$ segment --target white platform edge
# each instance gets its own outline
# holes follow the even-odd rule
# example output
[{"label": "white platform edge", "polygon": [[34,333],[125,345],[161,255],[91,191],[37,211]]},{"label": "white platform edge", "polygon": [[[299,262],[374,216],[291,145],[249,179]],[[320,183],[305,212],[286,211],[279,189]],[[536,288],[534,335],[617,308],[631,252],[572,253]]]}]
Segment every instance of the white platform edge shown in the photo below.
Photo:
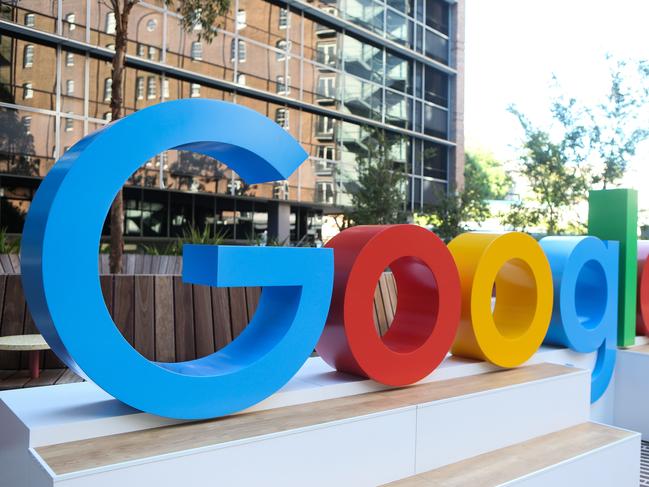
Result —
[{"label": "white platform edge", "polygon": [[[546,487],[550,485],[565,485],[569,486],[586,485],[590,487],[637,487],[640,473],[640,450],[641,438],[639,433],[610,425],[603,425],[608,427],[632,433],[629,437],[618,440],[525,475],[502,484],[500,487]],[[602,466],[610,467],[603,471]],[[605,455],[606,459],[602,460],[601,456]],[[583,465],[588,462],[593,465]],[[566,467],[576,467],[571,469]]]},{"label": "white platform edge", "polygon": [[[28,434],[28,446],[33,447],[146,429],[183,422],[136,411],[114,399],[92,383],[80,383],[0,392],[0,415],[3,405],[23,422]],[[309,359],[292,380],[281,391],[246,411],[268,409],[371,392],[389,388],[375,382],[335,372],[317,356]],[[435,371],[421,382],[428,382],[468,376],[499,369],[488,363],[448,356]],[[543,347],[525,365],[548,362],[588,369],[592,368],[597,354],[579,354],[566,349]],[[594,419],[612,422],[612,401],[607,400],[614,388],[612,383],[605,397],[594,406]]]},{"label": "white platform edge", "polygon": [[[406,431],[409,423],[414,426],[415,435],[419,435],[419,429],[425,426],[419,418],[419,411],[429,408],[439,408],[447,423],[452,423],[456,413],[452,403],[463,401],[470,403],[474,409],[479,410],[482,403],[497,393],[500,397],[500,408],[506,411],[508,407],[513,408],[512,394],[519,396],[519,402],[529,402],[528,407],[523,407],[522,424],[527,426],[524,431],[517,431],[499,436],[493,435],[488,442],[495,448],[501,448],[543,434],[575,425],[588,420],[588,405],[589,377],[587,371],[576,369],[568,374],[540,379],[533,381],[431,402],[327,423],[220,444],[135,460],[98,468],[56,476],[31,447],[30,451],[33,459],[53,480],[55,485],[68,485],[68,481],[80,480],[89,476],[94,485],[111,485],[112,478],[105,484],[100,481],[101,475],[125,469],[135,469],[132,473],[133,477],[142,480],[146,477],[137,472],[139,468],[150,464],[168,461],[175,461],[186,457],[269,440],[325,430],[336,426],[369,421],[375,418],[381,423],[393,416],[410,412],[417,415],[404,424]],[[539,416],[549,406],[539,402],[525,391],[532,387],[545,385],[552,388],[564,388],[569,404],[566,411],[562,411],[563,415],[558,421],[549,417],[541,418],[537,424],[529,419]],[[467,435],[474,429],[469,425],[465,425],[464,436],[460,434],[455,435],[455,439],[449,438],[449,442],[456,441],[455,449],[464,449],[468,439]],[[417,468],[406,460],[401,477],[382,479],[386,481],[395,480],[417,473]],[[336,445],[319,445],[311,440],[304,440],[305,444],[313,448],[334,449]],[[467,448],[454,462],[480,453]],[[416,455],[418,440],[413,436],[410,440]],[[506,419],[500,417],[500,424],[506,424]],[[387,448],[386,455],[395,454]],[[300,485],[290,482],[286,485]],[[71,481],[70,486],[78,485]],[[161,485],[167,485],[160,479]]]}]

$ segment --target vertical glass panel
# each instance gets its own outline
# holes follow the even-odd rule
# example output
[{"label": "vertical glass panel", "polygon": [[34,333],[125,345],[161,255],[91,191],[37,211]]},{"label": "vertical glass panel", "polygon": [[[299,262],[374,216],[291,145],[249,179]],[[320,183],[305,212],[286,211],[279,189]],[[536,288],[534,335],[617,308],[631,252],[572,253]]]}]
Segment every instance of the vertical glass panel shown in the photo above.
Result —
[{"label": "vertical glass panel", "polygon": [[409,104],[406,96],[387,90],[385,92],[386,118],[386,123],[407,129],[409,116]]},{"label": "vertical glass panel", "polygon": [[360,116],[376,120],[381,120],[381,109],[383,101],[383,89],[378,85],[366,82],[351,76],[344,76],[344,106],[347,112]]},{"label": "vertical glass panel", "polygon": [[446,63],[448,63],[448,40],[427,29],[425,35],[425,51],[426,55],[436,60]]},{"label": "vertical glass panel", "polygon": [[344,17],[352,22],[369,30],[379,33],[383,33],[383,16],[384,8],[382,4],[374,0],[346,0],[344,9]]},{"label": "vertical glass panel", "polygon": [[345,36],[344,41],[344,65],[345,71],[359,77],[379,83],[383,82],[383,51],[369,44],[364,43],[350,36]]},{"label": "vertical glass panel", "polygon": [[45,176],[54,163],[55,137],[55,117],[43,114],[26,111],[22,111],[1,107],[0,112],[0,172],[28,176]]},{"label": "vertical glass panel", "polygon": [[70,112],[80,115],[84,115],[85,68],[86,55],[77,54],[67,51],[62,51],[61,56],[61,110],[64,112]]},{"label": "vertical glass panel", "polygon": [[235,200],[228,198],[219,198],[216,204],[216,215],[215,224],[216,234],[228,240],[231,240],[235,238],[234,228],[235,226]]},{"label": "vertical glass panel", "polygon": [[236,205],[236,239],[246,241],[250,243],[256,242],[253,230],[254,204],[252,200],[237,200]]},{"label": "vertical glass panel", "polygon": [[447,171],[448,151],[446,147],[439,144],[436,144],[428,141],[424,141],[423,162],[423,172],[424,176],[440,179],[447,179]]},{"label": "vertical glass panel", "polygon": [[0,225],[9,233],[22,233],[24,223],[31,201],[40,181],[34,180],[26,180],[22,178],[15,178],[8,176],[3,176],[0,181],[2,189],[0,196]]},{"label": "vertical glass panel", "polygon": [[125,187],[123,191],[124,217],[124,236],[142,236],[142,203],[141,199],[142,195],[141,189]]},{"label": "vertical glass panel", "polygon": [[438,71],[433,68],[426,66],[425,69],[425,99],[438,105],[446,107],[448,106],[448,79],[447,75]]},{"label": "vertical glass panel", "polygon": [[449,4],[444,0],[426,0],[426,24],[430,27],[437,30],[442,33],[448,35],[449,31]]},{"label": "vertical glass panel", "polygon": [[192,216],[192,195],[183,193],[174,192],[170,192],[170,210],[169,214],[170,236],[173,237],[179,237],[191,227],[193,223]]},{"label": "vertical glass panel", "polygon": [[386,10],[386,36],[387,38],[405,46],[411,46],[413,42],[413,22],[406,19],[406,17],[391,10]]},{"label": "vertical glass panel", "polygon": [[440,196],[444,195],[447,190],[447,184],[442,182],[426,180],[422,180],[423,186],[423,205],[432,205],[436,204],[439,200]]},{"label": "vertical glass panel", "polygon": [[408,93],[412,90],[412,62],[409,61],[399,56],[390,53],[386,53],[386,86],[393,89]]},{"label": "vertical glass panel", "polygon": [[197,229],[202,232],[207,228],[211,235],[213,234],[215,227],[215,199],[213,196],[205,195],[194,195],[194,223]]},{"label": "vertical glass panel", "polygon": [[168,215],[168,198],[169,196],[167,192],[159,191],[143,190],[142,213],[142,222],[143,236],[168,237],[168,227],[167,223]]},{"label": "vertical glass panel", "polygon": [[424,106],[424,132],[429,135],[445,138],[448,134],[448,112],[433,106],[426,104]]}]

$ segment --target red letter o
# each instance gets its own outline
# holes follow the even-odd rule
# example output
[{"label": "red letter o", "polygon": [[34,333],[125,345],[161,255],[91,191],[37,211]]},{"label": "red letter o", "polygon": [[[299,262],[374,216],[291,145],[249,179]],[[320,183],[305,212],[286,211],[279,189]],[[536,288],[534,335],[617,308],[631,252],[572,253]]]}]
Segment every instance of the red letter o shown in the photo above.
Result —
[{"label": "red letter o", "polygon": [[[432,232],[414,225],[389,225],[385,226],[359,226],[345,230],[328,242],[326,246],[334,249],[335,274],[332,301],[326,325],[316,350],[327,363],[340,371],[367,377],[384,384],[395,386],[411,384],[429,375],[445,357],[454,339],[458,326],[461,308],[461,294],[458,272],[452,256],[442,241]],[[392,271],[396,282],[398,297],[396,312],[391,327],[382,338],[376,333],[373,317],[373,303],[375,287],[382,273],[389,267]]]}]

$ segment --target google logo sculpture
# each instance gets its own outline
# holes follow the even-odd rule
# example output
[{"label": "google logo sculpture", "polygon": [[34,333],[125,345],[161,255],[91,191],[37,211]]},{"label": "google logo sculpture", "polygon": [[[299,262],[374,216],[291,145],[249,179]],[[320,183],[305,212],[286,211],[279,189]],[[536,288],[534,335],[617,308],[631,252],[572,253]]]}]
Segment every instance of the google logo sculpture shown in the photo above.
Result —
[{"label": "google logo sculpture", "polygon": [[[308,156],[290,135],[266,118],[242,106],[212,100],[182,100],[156,105],[117,121],[81,140],[58,161],[40,186],[27,217],[22,244],[23,285],[34,320],[56,354],[75,372],[88,378],[116,398],[140,410],[167,417],[190,419],[219,417],[244,409],[278,391],[297,371],[315,348],[325,361],[337,369],[393,386],[412,384],[432,373],[449,351],[456,355],[488,361],[502,367],[517,367],[530,358],[544,341],[585,353],[598,352],[592,376],[592,402],[605,392],[614,368],[617,342],[620,247],[617,241],[603,241],[595,237],[548,237],[538,242],[522,233],[491,234],[465,233],[446,245],[431,232],[413,225],[359,226],[340,233],[322,249],[184,245],[184,281],[211,286],[263,286],[259,307],[251,323],[234,342],[214,354],[189,362],[163,363],[149,361],[129,345],[116,328],[103,300],[97,268],[97,254],[103,222],[116,192],[144,161],[167,149],[189,150],[218,159],[233,168],[248,184],[286,179]],[[394,274],[399,299],[392,326],[382,338],[375,333],[372,306],[375,284],[388,265]],[[492,312],[492,298],[494,287],[498,298]]]}]

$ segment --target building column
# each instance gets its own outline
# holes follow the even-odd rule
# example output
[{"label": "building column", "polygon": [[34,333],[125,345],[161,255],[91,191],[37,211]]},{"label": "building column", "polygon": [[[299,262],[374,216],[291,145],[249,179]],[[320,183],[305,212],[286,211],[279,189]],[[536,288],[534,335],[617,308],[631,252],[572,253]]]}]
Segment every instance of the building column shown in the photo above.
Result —
[{"label": "building column", "polygon": [[285,202],[272,201],[268,203],[268,239],[271,240],[288,245],[290,241],[290,204]]}]

